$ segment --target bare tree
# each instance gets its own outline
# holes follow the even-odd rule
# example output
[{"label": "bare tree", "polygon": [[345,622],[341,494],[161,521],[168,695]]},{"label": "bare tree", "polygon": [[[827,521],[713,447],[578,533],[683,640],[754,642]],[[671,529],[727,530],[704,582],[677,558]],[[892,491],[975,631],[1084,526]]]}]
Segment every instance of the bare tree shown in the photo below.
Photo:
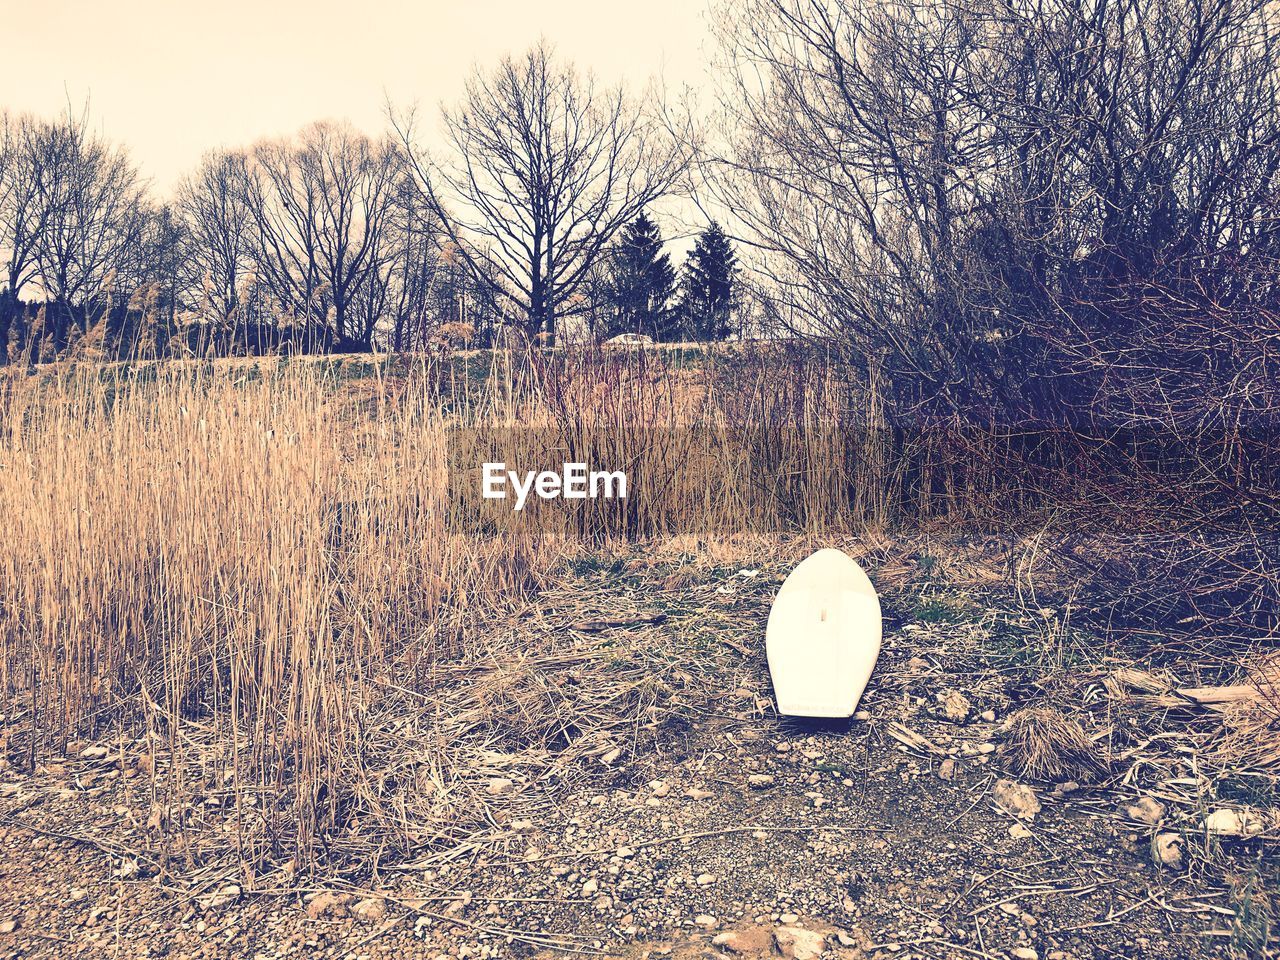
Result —
[{"label": "bare tree", "polygon": [[256,264],[279,301],[301,321],[323,329],[326,349],[369,349],[368,330],[352,323],[352,304],[379,265],[382,233],[387,226],[394,185],[401,167],[400,154],[388,140],[374,141],[344,125],[319,123],[307,128],[294,140],[263,143],[254,149],[249,170],[247,198],[255,220]]},{"label": "bare tree", "polygon": [[124,152],[88,130],[87,118],[67,117],[64,121],[39,127],[34,140],[40,167],[37,197],[39,230],[36,237],[35,252],[41,286],[49,299],[47,335],[56,354],[64,351],[72,325],[77,325],[83,334],[94,322],[91,311],[103,305],[129,250],[139,242],[142,227],[141,192],[137,172]]},{"label": "bare tree", "polygon": [[[736,228],[759,249],[803,329],[838,335],[886,369],[902,409],[927,407],[975,418],[1098,415],[1104,408],[1129,418],[1155,397],[1194,412],[1223,390],[1258,396],[1264,361],[1235,368],[1249,384],[1233,383],[1232,367],[1202,362],[1227,314],[1255,326],[1274,302],[1277,221],[1273,205],[1280,167],[1279,33],[1274,8],[1262,0],[1022,0],[990,7],[952,0],[929,4],[870,0],[750,0],[719,7],[727,57],[724,144],[705,170],[722,206],[738,214]],[[1262,360],[1259,338],[1242,330],[1240,340]]]},{"label": "bare tree", "polygon": [[444,124],[454,156],[449,164],[433,163],[414,146],[412,115],[396,122],[421,188],[456,248],[461,251],[477,282],[486,284],[494,297],[509,304],[522,319],[525,334],[554,333],[557,316],[576,309],[578,289],[619,230],[676,183],[687,165],[687,142],[678,142],[646,107],[633,101],[622,87],[601,89],[592,77],[556,63],[546,44],[537,46],[520,59],[505,59],[496,70],[472,75],[459,108],[444,111]]},{"label": "bare tree", "polygon": [[46,209],[39,201],[43,176],[40,125],[33,117],[4,114],[0,119],[0,254],[3,258],[0,295],[0,366],[7,364],[11,331],[20,309],[23,290],[35,277],[37,270],[36,247],[42,228],[42,219]]},{"label": "bare tree", "polygon": [[390,292],[387,304],[391,322],[390,345],[394,351],[419,349],[426,343],[432,326],[440,322],[440,318],[431,316],[432,297],[441,273],[440,227],[426,200],[411,176],[405,176],[397,185],[390,232],[390,252],[386,259],[386,286]]},{"label": "bare tree", "polygon": [[220,151],[205,155],[197,171],[182,182],[178,192],[178,206],[190,237],[189,256],[194,281],[199,287],[198,299],[214,314],[210,319],[222,324],[230,323],[236,313],[245,276],[253,267],[252,255],[253,223],[247,196],[248,176],[245,153],[234,151]]}]

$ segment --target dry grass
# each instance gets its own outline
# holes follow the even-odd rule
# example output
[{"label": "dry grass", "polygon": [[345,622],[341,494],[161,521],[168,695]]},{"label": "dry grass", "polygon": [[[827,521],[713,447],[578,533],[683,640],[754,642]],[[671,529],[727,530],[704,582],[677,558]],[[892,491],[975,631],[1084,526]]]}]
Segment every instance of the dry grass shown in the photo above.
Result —
[{"label": "dry grass", "polygon": [[1246,670],[1243,684],[1238,685],[1244,695],[1222,704],[1224,733],[1216,748],[1219,760],[1233,767],[1257,767],[1272,771],[1280,770],[1280,652],[1258,656]]},{"label": "dry grass", "polygon": [[1005,740],[1001,746],[1002,761],[1013,773],[1040,781],[1061,782],[1071,779],[1087,780],[1096,776],[1104,767],[1093,744],[1077,721],[1058,710],[1048,707],[1032,707],[1021,710],[1009,716]]},{"label": "dry grass", "polygon": [[[193,848],[206,817],[225,817],[246,875],[460,848],[498,823],[484,785],[496,775],[526,786],[609,748],[617,732],[653,729],[688,666],[659,660],[657,643],[628,659],[564,633],[571,620],[544,622],[526,600],[556,582],[562,561],[585,547],[679,530],[704,536],[852,522],[843,488],[807,466],[796,428],[827,438],[816,426],[836,401],[834,387],[804,373],[780,391],[749,370],[723,404],[703,381],[631,359],[599,355],[558,368],[499,356],[481,384],[427,363],[401,377],[364,380],[355,389],[324,363],[63,369],[0,381],[0,518],[7,546],[0,558],[0,689],[7,703],[3,741],[10,761],[27,767],[78,742],[114,737],[127,757],[146,757],[160,822],[192,864],[227,855],[225,844]],[[513,517],[509,505],[478,500],[478,466],[496,450],[514,466],[557,466],[562,458],[624,463],[636,480],[626,503],[568,511],[561,500]],[[762,463],[777,468],[786,485],[748,482]],[[780,417],[780,402],[803,415]]]}]

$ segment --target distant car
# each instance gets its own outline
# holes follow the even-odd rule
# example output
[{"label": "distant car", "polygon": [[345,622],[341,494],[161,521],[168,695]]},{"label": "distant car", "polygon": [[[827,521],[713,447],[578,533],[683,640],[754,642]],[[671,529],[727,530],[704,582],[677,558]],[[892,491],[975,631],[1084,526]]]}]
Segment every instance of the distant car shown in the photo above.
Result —
[{"label": "distant car", "polygon": [[651,336],[633,333],[623,333],[608,339],[605,343],[611,345],[650,345],[655,342]]}]

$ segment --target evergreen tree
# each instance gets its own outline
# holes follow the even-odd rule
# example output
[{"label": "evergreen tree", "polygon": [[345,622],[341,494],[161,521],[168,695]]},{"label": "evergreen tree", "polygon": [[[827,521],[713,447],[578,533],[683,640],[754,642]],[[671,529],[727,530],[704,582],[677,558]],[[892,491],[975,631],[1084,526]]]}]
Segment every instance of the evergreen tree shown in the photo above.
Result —
[{"label": "evergreen tree", "polygon": [[607,332],[608,336],[630,333],[649,335],[656,340],[674,340],[678,335],[678,316],[671,306],[676,290],[676,274],[669,257],[662,249],[662,240],[657,225],[642,211],[635,221],[628,225],[613,253],[611,297],[613,309]]},{"label": "evergreen tree", "polygon": [[719,224],[713,221],[700,236],[685,262],[681,305],[687,335],[698,341],[724,340],[732,333],[738,266],[731,243]]}]

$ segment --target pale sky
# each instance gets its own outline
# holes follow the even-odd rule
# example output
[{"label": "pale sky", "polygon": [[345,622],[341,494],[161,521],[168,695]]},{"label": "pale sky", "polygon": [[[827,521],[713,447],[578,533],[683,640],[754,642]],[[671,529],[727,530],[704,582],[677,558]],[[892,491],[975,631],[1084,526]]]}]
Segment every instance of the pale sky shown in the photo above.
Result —
[{"label": "pale sky", "polygon": [[711,54],[704,0],[456,0],[6,0],[4,50],[0,58],[0,108],[51,115],[89,100],[93,126],[126,147],[162,195],[211,148],[247,145],[260,138],[290,133],[317,119],[345,119],[372,134],[384,129],[386,95],[401,107],[417,102],[434,130],[440,101],[454,104],[473,65],[494,65],[504,54],[522,52],[543,36],[553,43],[560,55],[607,82],[624,80],[637,89],[659,74],[672,90],[705,84],[705,60]]}]

